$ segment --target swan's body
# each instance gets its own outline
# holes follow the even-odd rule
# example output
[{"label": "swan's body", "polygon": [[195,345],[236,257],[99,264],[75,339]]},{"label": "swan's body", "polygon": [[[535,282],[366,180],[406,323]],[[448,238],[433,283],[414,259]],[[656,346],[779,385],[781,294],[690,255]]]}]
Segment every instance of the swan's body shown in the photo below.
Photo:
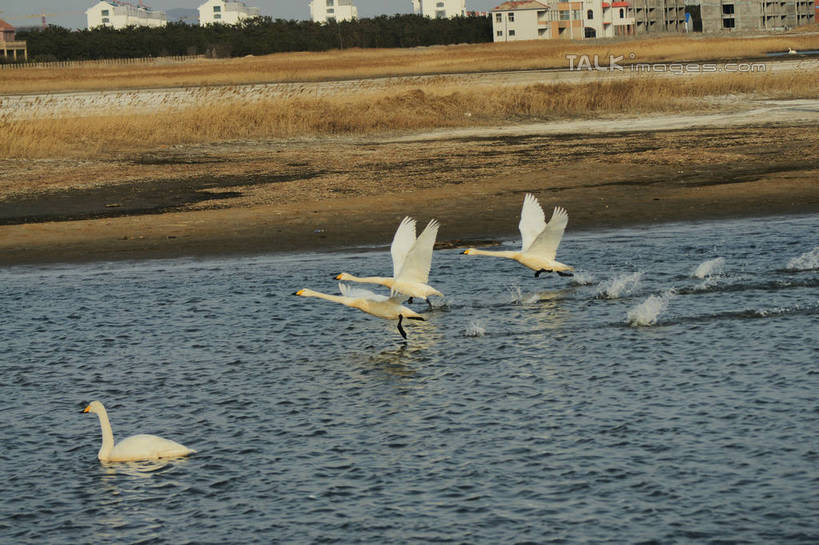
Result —
[{"label": "swan's body", "polygon": [[327,294],[308,289],[300,289],[295,295],[307,297],[314,297],[338,303],[349,307],[356,308],[364,312],[386,320],[398,320],[397,327],[403,338],[407,337],[402,324],[404,318],[418,320],[424,320],[421,315],[401,304],[402,297],[388,297],[376,294],[368,290],[348,286],[344,284],[339,284],[339,288],[342,294],[341,296]]},{"label": "swan's body", "polygon": [[788,54],[796,54],[799,53],[795,50],[789,47],[788,50]]},{"label": "swan's body", "polygon": [[527,194],[524,199],[519,226],[522,237],[522,247],[520,251],[488,251],[471,248],[463,252],[468,255],[482,255],[512,259],[535,271],[535,276],[539,276],[543,272],[556,272],[563,276],[572,276],[573,267],[556,261],[556,252],[568,223],[568,215],[565,209],[556,207],[550,220],[547,225],[544,213],[537,200],[532,194]]},{"label": "swan's body", "polygon": [[357,277],[347,273],[342,273],[336,276],[337,280],[365,283],[378,284],[390,288],[392,297],[399,293],[410,297],[410,302],[413,297],[423,298],[429,303],[429,296],[436,296],[443,297],[442,293],[427,284],[430,270],[433,250],[439,224],[436,220],[431,220],[421,234],[416,238],[416,223],[414,219],[405,216],[396,232],[391,247],[391,253],[393,264],[393,277]]},{"label": "swan's body", "polygon": [[99,460],[103,462],[118,462],[152,460],[184,456],[197,452],[178,443],[154,435],[142,434],[131,436],[115,444],[112,429],[105,409],[102,403],[98,401],[93,401],[84,409],[84,413],[94,413],[98,415],[102,431],[102,445],[98,455]]}]

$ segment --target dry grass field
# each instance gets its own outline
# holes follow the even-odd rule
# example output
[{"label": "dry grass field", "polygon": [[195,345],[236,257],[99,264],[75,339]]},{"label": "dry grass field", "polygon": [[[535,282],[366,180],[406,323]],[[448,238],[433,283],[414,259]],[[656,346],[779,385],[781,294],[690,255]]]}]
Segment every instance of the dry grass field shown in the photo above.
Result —
[{"label": "dry grass field", "polygon": [[659,78],[645,75],[569,84],[563,83],[502,87],[480,86],[458,88],[449,83],[410,84],[383,90],[366,90],[329,97],[288,97],[255,101],[236,101],[145,113],[8,121],[0,136],[0,155],[11,158],[27,158],[63,156],[90,158],[106,153],[145,151],[159,147],[235,140],[301,137],[323,135],[363,135],[449,127],[463,127],[624,114],[705,111],[716,107],[716,103],[704,99],[729,95],[749,95],[758,98],[814,98],[819,88],[819,72],[796,72],[776,73],[733,73]]},{"label": "dry grass field", "polygon": [[135,88],[241,84],[280,81],[306,81],[352,79],[396,75],[477,72],[568,67],[567,55],[598,55],[602,58],[621,56],[629,62],[690,61],[760,57],[770,52],[819,49],[819,33],[794,35],[782,34],[760,37],[724,37],[682,36],[594,42],[536,41],[431,47],[406,49],[352,50],[276,54],[267,56],[226,59],[202,59],[188,63],[125,65],[99,65],[91,63],[72,68],[3,71],[0,80],[0,94]]}]

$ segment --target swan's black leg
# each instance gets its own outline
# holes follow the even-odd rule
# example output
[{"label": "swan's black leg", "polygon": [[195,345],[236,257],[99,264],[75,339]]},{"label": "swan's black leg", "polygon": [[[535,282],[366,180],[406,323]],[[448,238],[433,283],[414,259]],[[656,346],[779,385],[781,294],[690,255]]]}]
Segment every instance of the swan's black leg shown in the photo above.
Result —
[{"label": "swan's black leg", "polygon": [[398,325],[397,323],[397,328],[399,332],[404,339],[408,339],[405,331],[402,325],[403,315],[399,314]]},{"label": "swan's black leg", "polygon": [[558,274],[563,277],[573,277],[573,273],[565,271],[557,271]]},{"label": "swan's black leg", "polygon": [[429,298],[426,298],[426,301],[428,305],[429,310],[432,310],[433,306]]},{"label": "swan's black leg", "polygon": [[541,273],[548,273],[552,272],[552,271],[544,269],[541,269],[537,271],[534,276],[537,278],[539,277]]},{"label": "swan's black leg", "polygon": [[409,297],[408,302],[407,300],[408,304],[412,304],[413,302],[413,297]]}]

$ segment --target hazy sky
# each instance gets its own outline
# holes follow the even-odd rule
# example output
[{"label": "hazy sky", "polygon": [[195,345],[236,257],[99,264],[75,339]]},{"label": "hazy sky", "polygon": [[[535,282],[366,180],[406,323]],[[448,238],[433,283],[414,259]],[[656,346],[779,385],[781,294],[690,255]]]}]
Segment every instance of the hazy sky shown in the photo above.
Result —
[{"label": "hazy sky", "polygon": [[[45,13],[47,23],[54,24],[69,28],[85,28],[87,23],[85,11],[99,0],[0,0],[0,18],[17,27],[39,24],[40,20],[38,14]],[[309,19],[309,0],[245,0],[248,6],[258,7],[263,15],[285,19]],[[412,13],[411,0],[354,0],[354,4],[358,7],[359,17],[370,17],[385,14]],[[205,0],[143,0],[144,4],[158,10],[166,10],[176,8],[197,8]],[[504,0],[467,0],[467,9],[486,11],[500,4]],[[138,0],[130,0],[136,4]]]}]

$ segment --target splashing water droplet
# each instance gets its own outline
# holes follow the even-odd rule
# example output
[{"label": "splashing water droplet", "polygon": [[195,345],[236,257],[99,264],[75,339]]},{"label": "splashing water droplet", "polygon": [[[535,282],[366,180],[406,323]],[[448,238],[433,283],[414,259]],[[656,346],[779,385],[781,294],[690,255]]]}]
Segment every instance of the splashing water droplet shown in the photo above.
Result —
[{"label": "splashing water droplet", "polygon": [[666,310],[671,300],[676,294],[675,289],[670,289],[658,295],[652,295],[644,301],[627,312],[627,320],[630,326],[650,326],[656,324],[659,316]]},{"label": "splashing water droplet", "polygon": [[629,274],[622,274],[606,282],[600,284],[598,288],[598,296],[604,297],[610,299],[616,299],[624,295],[628,295],[637,289],[643,274],[641,271]]},{"label": "splashing water droplet", "polygon": [[799,271],[819,269],[819,247],[815,247],[814,249],[799,256],[800,257],[792,258],[787,264],[787,269]]},{"label": "splashing water droplet", "polygon": [[726,261],[724,257],[719,257],[702,263],[693,271],[693,276],[700,279],[720,275],[723,273]]}]

